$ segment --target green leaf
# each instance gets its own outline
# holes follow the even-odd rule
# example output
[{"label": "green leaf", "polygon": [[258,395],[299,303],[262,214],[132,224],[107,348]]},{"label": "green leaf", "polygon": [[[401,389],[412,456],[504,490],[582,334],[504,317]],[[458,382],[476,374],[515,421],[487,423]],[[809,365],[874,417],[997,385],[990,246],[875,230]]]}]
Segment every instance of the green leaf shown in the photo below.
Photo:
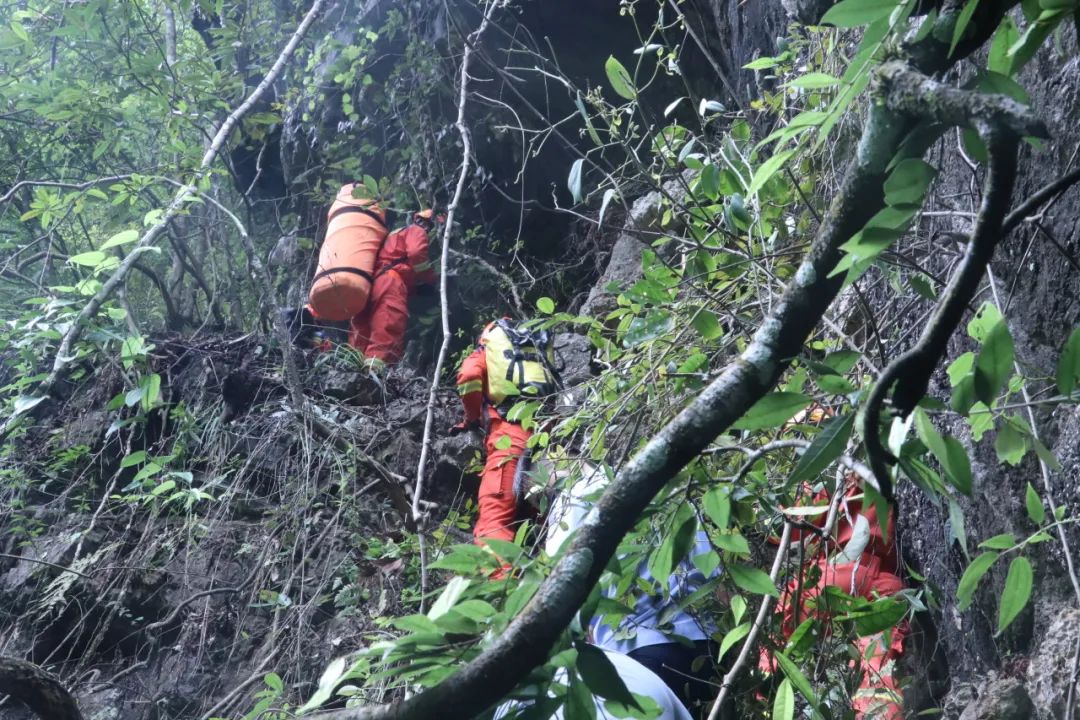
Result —
[{"label": "green leaf", "polygon": [[568,178],[567,186],[576,204],[582,201],[582,177],[584,158],[578,158],[572,165]]},{"label": "green leaf", "polygon": [[692,325],[702,336],[706,340],[711,341],[723,336],[723,331],[715,314],[708,310],[700,309],[695,315],[692,321]]},{"label": "green leaf", "polygon": [[829,419],[800,458],[788,481],[791,486],[815,478],[843,453],[851,433],[855,415],[850,413],[842,416],[837,416]]},{"label": "green leaf", "polygon": [[166,480],[154,488],[151,492],[151,496],[158,496],[172,490],[176,487],[176,482],[173,480]]},{"label": "green leaf", "polygon": [[484,621],[497,614],[498,611],[489,603],[483,600],[477,599],[472,599],[461,602],[454,606],[454,611],[459,613],[468,618],[478,621]]},{"label": "green leaf", "polygon": [[946,476],[953,485],[964,494],[970,495],[972,479],[970,462],[962,445],[953,437],[941,437],[923,409],[915,408],[915,428],[920,439],[941,464]]},{"label": "green leaf", "polygon": [[144,479],[151,477],[162,471],[162,466],[155,462],[149,462],[133,477],[133,482],[139,482]]},{"label": "green leaf", "polygon": [[[369,196],[373,198],[379,196],[379,190],[378,183],[373,176],[365,174],[363,177],[363,184]],[[356,198],[356,192],[357,188],[354,188],[352,195]]]},{"label": "green leaf", "polygon": [[988,334],[998,322],[1002,320],[1002,316],[998,308],[993,303],[985,302],[975,314],[967,326],[968,335],[981,344],[984,342]]},{"label": "green leaf", "polygon": [[536,303],[537,307],[542,313],[550,315],[555,311],[555,303],[550,297],[540,297]]},{"label": "green leaf", "polygon": [[978,80],[978,87],[980,91],[989,94],[1000,94],[1011,98],[1024,105],[1030,105],[1030,97],[1026,90],[1014,80],[1006,75],[991,71],[980,73]]},{"label": "green leaf", "polygon": [[24,42],[29,42],[29,34],[22,24],[19,19],[13,19],[10,23],[10,27],[12,31],[18,38]]},{"label": "green leaf", "polygon": [[692,563],[705,577],[712,577],[720,565],[720,556],[713,550],[692,556]]},{"label": "green leaf", "polygon": [[772,710],[772,720],[793,720],[795,709],[795,702],[794,695],[790,681],[786,677],[778,687]]},{"label": "green leaf", "polygon": [[708,490],[702,498],[702,506],[709,519],[721,530],[725,530],[729,527],[731,506],[730,499],[730,488],[726,486],[717,486]]},{"label": "green leaf", "polygon": [[989,331],[984,339],[983,344],[975,364],[974,388],[977,397],[989,406],[992,406],[997,394],[1005,382],[1013,372],[1014,350],[1013,340],[1007,324],[1004,320],[999,320]]},{"label": "green leaf", "polygon": [[1009,418],[1005,418],[998,426],[994,445],[995,451],[999,460],[1012,466],[1019,465],[1029,448],[1028,439]]},{"label": "green leaf", "polygon": [[470,580],[461,576],[454,576],[447,584],[436,601],[428,611],[427,616],[430,620],[435,620],[450,610],[472,582]]},{"label": "green leaf", "polygon": [[895,240],[902,236],[903,231],[884,227],[866,227],[840,246],[844,250],[845,254],[830,273],[829,278],[850,271],[849,276],[845,279],[849,283],[868,268],[877,257],[892,245]]},{"label": "green leaf", "polygon": [[1011,561],[1004,588],[999,605],[997,635],[1001,634],[1015,619],[1027,604],[1030,598],[1033,584],[1033,570],[1030,562],[1026,557],[1018,556]]},{"label": "green leaf", "polygon": [[949,51],[949,56],[951,56],[960,40],[963,36],[977,7],[979,0],[967,0],[959,15],[955,24]]},{"label": "green leaf", "polygon": [[578,653],[576,667],[582,679],[593,695],[618,702],[624,705],[641,709],[611,662],[601,649],[587,643],[575,643]]},{"label": "green leaf", "polygon": [[575,103],[580,114],[586,124],[587,131],[596,146],[601,146],[603,144],[599,135],[596,130],[590,117],[586,110],[585,106],[580,93],[576,94]]},{"label": "green leaf", "polygon": [[779,593],[774,583],[764,571],[754,567],[737,564],[727,568],[735,584],[747,591],[761,595],[768,595],[779,598]]},{"label": "green leaf", "polygon": [[635,317],[627,329],[623,342],[626,347],[633,347],[656,339],[667,333],[673,327],[673,319],[671,313],[659,310],[652,310],[644,317]]},{"label": "green leaf", "polygon": [[132,229],[123,231],[114,235],[107,240],[100,248],[102,250],[134,242],[139,238],[138,231]]},{"label": "green leaf", "polygon": [[1020,38],[1009,49],[1009,54],[1012,58],[1011,73],[1016,74],[1032,58],[1052,32],[1070,12],[1066,9],[1058,10],[1043,10],[1035,21],[1029,24]]},{"label": "green leaf", "polygon": [[272,690],[279,693],[283,691],[284,687],[281,677],[275,673],[271,672],[264,676],[264,683]]},{"label": "green leaf", "polygon": [[966,495],[970,496],[972,491],[972,474],[970,460],[964,447],[958,440],[952,437],[945,437],[944,441],[946,448],[946,476],[957,490]]},{"label": "green leaf", "polygon": [[108,257],[105,253],[99,250],[95,250],[75,255],[68,258],[68,263],[81,266],[92,267],[96,267]]},{"label": "green leaf", "polygon": [[884,185],[887,205],[893,206],[921,204],[925,192],[936,175],[936,169],[921,159],[915,158],[908,158],[899,162],[890,174]]},{"label": "green leaf", "polygon": [[773,68],[782,61],[780,57],[760,57],[743,66],[744,69],[753,70],[761,70]]},{"label": "green leaf", "polygon": [[827,11],[819,23],[823,24],[830,24],[840,28],[851,28],[871,23],[877,20],[886,18],[890,15],[898,3],[893,0],[842,0]]},{"label": "green leaf", "polygon": [[969,607],[973,599],[974,592],[983,577],[1001,554],[997,552],[984,552],[975,558],[966,569],[959,582],[956,593],[958,602],[957,609],[961,612]]},{"label": "green leaf", "polygon": [[613,56],[610,56],[605,63],[605,71],[609,81],[616,93],[625,99],[630,100],[635,100],[637,93],[632,78],[624,66]]},{"label": "green leaf", "polygon": [[800,393],[788,392],[774,392],[765,396],[753,405],[741,419],[734,423],[733,428],[741,430],[756,430],[775,427],[782,425],[811,404],[812,399]]},{"label": "green leaf", "polygon": [[809,681],[795,663],[782,652],[777,651],[772,655],[776,661],[780,666],[785,676],[811,706],[815,708],[818,704],[818,699]]},{"label": "green leaf", "polygon": [[343,657],[334,659],[328,666],[320,678],[317,690],[308,701],[299,708],[298,712],[302,713],[319,707],[331,698],[334,690],[344,674],[346,669],[346,659]]},{"label": "green leaf", "polygon": [[509,450],[513,443],[512,438],[508,435],[502,435],[496,439],[495,444],[496,449],[503,450]]},{"label": "green leaf", "polygon": [[567,695],[566,706],[566,717],[582,720],[596,720],[596,704],[588,687],[578,673],[571,673],[569,688]]},{"label": "green leaf", "polygon": [[1008,550],[1016,545],[1016,539],[1014,535],[1006,533],[994,536],[980,543],[978,547],[989,550]]},{"label": "green leaf", "polygon": [[868,608],[850,614],[841,618],[843,620],[851,620],[855,623],[856,632],[861,638],[877,634],[893,627],[904,618],[908,610],[908,604],[893,597],[879,598],[870,604]]},{"label": "green leaf", "polygon": [[1042,525],[1045,521],[1046,517],[1045,508],[1042,501],[1034,487],[1029,482],[1026,489],[1025,502],[1026,510],[1029,517],[1032,521],[1038,525]]},{"label": "green leaf", "polygon": [[1080,326],[1072,331],[1059,359],[1056,370],[1056,383],[1058,391],[1063,395],[1069,395],[1075,390],[1080,379]]},{"label": "green leaf", "polygon": [[1007,76],[1012,75],[1012,59],[1009,55],[1009,48],[1019,41],[1020,34],[1015,22],[1010,16],[1006,15],[1001,21],[990,45],[987,64],[989,70]]},{"label": "green leaf", "polygon": [[793,148],[779,153],[772,156],[758,167],[755,172],[752,180],[748,189],[747,194],[752,196],[761,189],[764,185],[776,172],[780,170],[790,157],[796,152]]},{"label": "green leaf", "polygon": [[786,85],[788,87],[793,87],[807,89],[817,89],[835,86],[841,83],[839,79],[825,73],[817,72],[812,72],[801,76]]},{"label": "green leaf", "polygon": [[748,555],[750,552],[750,548],[745,538],[741,534],[735,533],[721,533],[714,536],[715,544],[722,549],[734,553]]},{"label": "green leaf", "polygon": [[975,358],[975,354],[969,351],[958,356],[946,367],[946,372],[953,387],[957,386],[961,380],[971,372],[974,366]]},{"label": "green leaf", "polygon": [[664,538],[660,545],[650,556],[648,564],[648,569],[654,578],[665,578],[670,576],[675,568],[688,553],[693,543],[697,528],[697,520],[692,507],[684,502],[673,515],[669,524]]},{"label": "green leaf", "polygon": [[724,656],[731,648],[734,645],[748,635],[752,624],[748,622],[737,626],[727,633],[724,637],[719,648],[717,661],[722,660]]},{"label": "green leaf", "polygon": [[925,299],[932,301],[936,301],[938,296],[934,288],[929,279],[920,274],[908,275],[908,283],[912,290]]},{"label": "green leaf", "polygon": [[141,407],[144,411],[148,411],[157,405],[160,393],[161,379],[160,375],[156,373],[145,376],[140,384],[143,393],[140,399],[141,403]]},{"label": "green leaf", "polygon": [[709,164],[701,172],[698,178],[697,188],[703,193],[708,200],[715,201],[720,197],[720,170],[716,164]]},{"label": "green leaf", "polygon": [[125,456],[121,462],[120,468],[126,468],[143,463],[146,459],[146,452],[142,450],[138,450]]}]

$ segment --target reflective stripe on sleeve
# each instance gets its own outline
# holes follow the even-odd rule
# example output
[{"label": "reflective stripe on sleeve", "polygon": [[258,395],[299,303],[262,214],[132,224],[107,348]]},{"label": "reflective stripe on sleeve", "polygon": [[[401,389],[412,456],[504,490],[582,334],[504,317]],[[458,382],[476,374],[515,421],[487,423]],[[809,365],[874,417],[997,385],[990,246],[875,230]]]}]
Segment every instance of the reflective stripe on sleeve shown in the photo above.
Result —
[{"label": "reflective stripe on sleeve", "polygon": [[483,384],[481,380],[471,380],[458,385],[458,393],[463,396],[473,392],[481,392],[483,388]]}]

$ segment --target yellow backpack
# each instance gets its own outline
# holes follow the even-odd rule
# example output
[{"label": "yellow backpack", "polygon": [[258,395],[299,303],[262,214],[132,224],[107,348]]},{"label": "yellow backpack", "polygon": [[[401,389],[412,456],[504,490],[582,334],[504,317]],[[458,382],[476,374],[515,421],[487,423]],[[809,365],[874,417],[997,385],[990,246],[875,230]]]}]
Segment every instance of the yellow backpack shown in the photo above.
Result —
[{"label": "yellow backpack", "polygon": [[554,360],[554,350],[551,335],[545,330],[536,330],[517,325],[506,319],[500,319],[492,325],[483,338],[488,384],[488,401],[496,408],[510,404],[522,396],[540,397],[554,393],[559,387],[560,383]]}]

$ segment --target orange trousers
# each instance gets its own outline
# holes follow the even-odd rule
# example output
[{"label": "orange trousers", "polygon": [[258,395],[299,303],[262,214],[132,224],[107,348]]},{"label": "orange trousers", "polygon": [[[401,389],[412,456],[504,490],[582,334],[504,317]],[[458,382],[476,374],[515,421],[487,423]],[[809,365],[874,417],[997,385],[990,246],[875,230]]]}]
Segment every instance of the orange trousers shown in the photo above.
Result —
[{"label": "orange trousers", "polygon": [[399,274],[391,269],[376,276],[368,302],[364,310],[353,317],[350,323],[349,344],[367,357],[377,359],[389,364],[396,364],[402,357],[408,320],[408,288]]},{"label": "orange trousers", "polygon": [[[902,697],[894,672],[895,661],[902,655],[904,638],[909,630],[905,622],[888,631],[874,635],[858,638],[856,645],[859,652],[862,677],[852,704],[857,720],[904,720]],[[831,564],[822,559],[810,565],[820,570],[820,579],[814,584],[803,583],[801,598],[798,594],[797,582],[790,583],[778,608],[783,617],[782,627],[785,638],[789,638],[796,628],[796,619],[801,621],[807,617],[807,602],[820,596],[826,586],[833,586],[852,596],[874,599],[895,594],[904,588],[903,581],[895,574],[883,568],[879,558],[871,555],[862,558],[860,563]],[[760,668],[771,673],[775,671],[774,661],[764,649],[760,659]],[[818,607],[814,612],[816,617],[827,619],[828,611]],[[794,614],[797,602],[799,609],[798,619]]]},{"label": "orange trousers", "polygon": [[[491,413],[489,417],[489,428],[485,444],[486,452],[486,462],[482,473],[478,495],[479,514],[474,530],[474,538],[478,541],[483,538],[495,538],[513,542],[516,530],[515,525],[518,520],[517,502],[513,490],[513,482],[519,459],[523,454],[532,432],[523,428],[520,424],[508,421]],[[510,437],[510,446],[502,449],[497,446],[503,437]]]}]

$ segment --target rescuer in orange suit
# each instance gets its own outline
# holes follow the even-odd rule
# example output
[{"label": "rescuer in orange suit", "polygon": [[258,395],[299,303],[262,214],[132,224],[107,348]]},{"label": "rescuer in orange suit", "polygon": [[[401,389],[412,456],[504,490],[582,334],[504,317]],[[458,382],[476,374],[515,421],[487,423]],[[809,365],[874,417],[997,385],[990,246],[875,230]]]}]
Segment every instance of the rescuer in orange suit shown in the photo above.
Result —
[{"label": "rescuer in orange suit", "polygon": [[437,277],[429,265],[429,232],[434,226],[433,210],[428,209],[414,214],[412,224],[388,234],[377,255],[372,288],[366,308],[351,319],[348,343],[369,359],[387,364],[396,364],[403,355],[408,318],[408,297],[416,284],[433,284]]},{"label": "rescuer in orange suit", "polygon": [[487,537],[513,542],[515,535],[514,525],[517,520],[517,501],[514,494],[513,485],[516,469],[532,433],[518,423],[506,420],[492,404],[485,401],[489,397],[487,365],[485,347],[486,337],[494,324],[487,325],[477,347],[462,363],[457,377],[457,386],[464,408],[464,421],[453,427],[451,434],[484,427],[486,418],[485,462],[478,494],[478,517],[474,532],[476,542]]},{"label": "rescuer in orange suit", "polygon": [[[788,639],[809,612],[827,622],[829,613],[822,608],[810,609],[828,586],[834,587],[851,596],[873,600],[894,595],[906,587],[899,575],[899,564],[896,548],[893,510],[891,506],[884,532],[874,504],[864,502],[861,480],[852,472],[845,477],[844,497],[840,501],[835,534],[825,547],[817,544],[817,552],[808,552],[807,561],[802,570],[802,581],[793,580],[782,594],[777,610],[782,616],[783,637]],[[858,638],[856,645],[860,659],[861,680],[852,702],[856,720],[902,720],[904,716],[902,696],[895,674],[895,664],[903,652],[903,642],[909,630],[905,621],[884,632]],[[850,553],[855,550],[849,546],[857,536],[865,542],[855,563],[836,559],[835,554],[845,549]],[[763,650],[759,667],[770,673],[777,670],[768,650]],[[816,407],[810,414],[808,421],[818,423],[833,413]],[[823,490],[810,501],[812,505],[825,506],[832,500],[827,490]],[[827,516],[823,514],[809,521],[823,529]],[[800,541],[804,538],[803,530],[793,529],[791,541]]]}]

